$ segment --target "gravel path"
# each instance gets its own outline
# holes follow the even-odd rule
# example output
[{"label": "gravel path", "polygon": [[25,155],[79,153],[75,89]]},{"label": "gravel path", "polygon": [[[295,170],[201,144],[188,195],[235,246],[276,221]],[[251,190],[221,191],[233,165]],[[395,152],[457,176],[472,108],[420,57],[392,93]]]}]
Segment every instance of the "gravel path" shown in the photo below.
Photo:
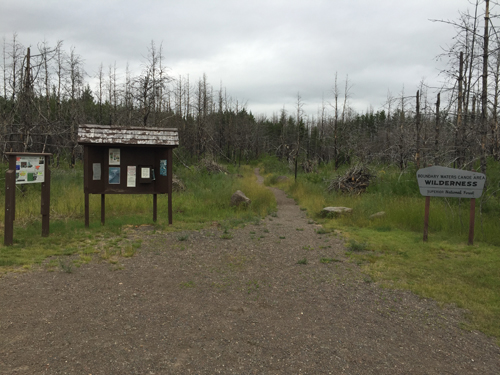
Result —
[{"label": "gravel path", "polygon": [[178,233],[157,233],[141,230],[130,231],[129,237],[141,237],[144,245],[135,257],[120,260],[121,267],[97,261],[75,269],[70,273],[41,270],[21,275],[9,274],[0,279],[0,374],[353,374],[500,374],[500,350],[493,340],[480,333],[459,329],[463,314],[452,308],[440,309],[433,301],[422,299],[408,292],[382,289],[346,259],[342,241],[333,234],[317,234],[318,227],[310,222],[303,211],[279,189],[272,189],[278,202],[278,214],[239,229],[225,230],[217,224],[207,230]]}]

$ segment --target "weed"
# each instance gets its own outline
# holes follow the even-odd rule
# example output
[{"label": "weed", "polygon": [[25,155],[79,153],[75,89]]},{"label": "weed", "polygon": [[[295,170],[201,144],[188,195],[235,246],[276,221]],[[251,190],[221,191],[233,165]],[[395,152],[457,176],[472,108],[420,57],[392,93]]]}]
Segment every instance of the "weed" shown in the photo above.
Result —
[{"label": "weed", "polygon": [[258,282],[259,281],[254,280],[250,280],[252,281],[247,282],[247,294],[255,293],[259,291],[260,286]]},{"label": "weed", "polygon": [[310,251],[314,250],[314,249],[313,247],[309,245],[306,245],[302,247],[302,249]]},{"label": "weed", "polygon": [[296,231],[304,231],[304,228],[296,228]]},{"label": "weed", "polygon": [[280,239],[285,239],[287,237],[283,236],[279,236]]},{"label": "weed", "polygon": [[219,237],[222,239],[232,239],[233,237],[233,235],[229,232],[227,228],[225,228],[222,235]]},{"label": "weed", "polygon": [[195,283],[191,280],[190,281],[184,282],[180,284],[180,287],[183,288],[193,288],[195,287]]},{"label": "weed", "polygon": [[341,262],[341,261],[335,258],[325,258],[325,257],[320,259],[320,263],[327,264],[335,262]]},{"label": "weed", "polygon": [[178,241],[187,241],[189,237],[189,235],[187,234],[182,234],[184,235],[180,235],[177,237]]},{"label": "weed", "polygon": [[302,265],[307,265],[308,262],[306,258],[304,258],[299,260],[298,259],[297,264]]},{"label": "weed", "polygon": [[320,235],[330,233],[330,231],[326,229],[322,228],[318,228],[316,231],[316,233]]},{"label": "weed", "polygon": [[126,247],[123,253],[123,256],[126,257],[132,257],[134,256],[136,252],[136,248],[135,248],[131,245],[130,245]]},{"label": "weed", "polygon": [[368,244],[365,242],[360,243],[355,240],[350,240],[347,246],[348,250],[349,249],[353,252],[361,252],[367,250]]},{"label": "weed", "polygon": [[73,263],[70,261],[67,262],[62,260],[63,259],[59,258],[59,265],[63,272],[68,273],[72,273],[72,271]]}]

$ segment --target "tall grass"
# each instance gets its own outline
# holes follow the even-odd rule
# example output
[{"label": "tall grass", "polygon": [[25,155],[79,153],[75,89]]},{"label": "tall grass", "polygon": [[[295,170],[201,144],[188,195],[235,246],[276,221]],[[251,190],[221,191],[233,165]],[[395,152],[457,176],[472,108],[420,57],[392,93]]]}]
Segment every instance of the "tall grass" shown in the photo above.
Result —
[{"label": "tall grass", "polygon": [[[83,166],[79,164],[73,169],[52,169],[51,188],[51,208],[50,237],[41,238],[41,217],[40,212],[41,188],[40,184],[21,185],[16,187],[16,219],[14,225],[14,246],[7,247],[0,245],[0,266],[28,266],[34,263],[39,263],[48,256],[97,251],[111,237],[123,237],[122,226],[149,224],[165,230],[192,229],[200,229],[208,223],[226,221],[230,224],[240,223],[264,216],[276,209],[276,203],[272,192],[257,183],[251,167],[231,168],[231,174],[211,174],[195,169],[177,169],[176,173],[183,181],[186,186],[186,191],[172,193],[174,226],[168,226],[168,195],[158,195],[158,223],[153,223],[153,195],[106,195],[106,226],[100,225],[101,201],[100,195],[90,195],[90,228],[84,228]],[[253,201],[249,207],[237,208],[230,206],[230,197],[237,190],[241,190]],[[0,224],[3,238],[4,217],[2,213]],[[0,211],[4,212],[5,198],[0,203]],[[0,188],[4,191],[4,181],[0,180]]]},{"label": "tall grass", "polygon": [[[292,195],[302,207],[307,208],[309,215],[315,219],[321,219],[321,209],[328,206],[343,206],[353,208],[352,214],[341,216],[335,220],[336,225],[363,227],[371,227],[384,225],[403,230],[422,232],[425,202],[425,198],[420,195],[415,175],[416,171],[411,169],[401,172],[394,168],[379,166],[371,168],[377,176],[365,193],[358,195],[351,195],[337,192],[327,193],[328,181],[338,174],[345,173],[345,168],[336,172],[329,166],[314,174],[301,174],[296,183],[289,171],[289,180],[278,184]],[[496,219],[500,216],[500,198],[498,192],[500,177],[500,168],[498,164],[491,162],[487,175],[488,183],[482,197],[476,201],[476,239],[492,245],[500,246],[500,220]],[[430,236],[434,233],[441,233],[466,241],[468,237],[470,199],[438,198],[432,197],[429,224]],[[273,184],[278,174],[282,174],[282,169],[278,173],[264,168],[267,184]],[[369,216],[383,210],[386,215],[376,220],[371,220]]]},{"label": "tall grass", "polygon": [[[428,244],[423,242],[423,226],[425,198],[420,195],[414,170],[401,171],[385,166],[372,167],[377,176],[365,194],[356,195],[327,192],[327,181],[345,170],[334,172],[331,167],[322,168],[316,174],[308,175],[300,174],[296,183],[291,176],[288,181],[278,183],[303,207],[307,209],[308,215],[330,229],[341,229],[351,241],[366,244],[366,251],[349,253],[355,262],[359,262],[372,278],[390,287],[405,288],[425,297],[432,298],[444,303],[452,303],[471,312],[467,328],[478,329],[490,335],[500,338],[500,261],[500,198],[498,194],[500,179],[500,164],[490,160],[487,175],[487,186],[481,198],[477,200],[475,246],[467,246],[469,227],[469,215],[470,199],[431,198]],[[325,219],[321,214],[322,207],[343,206],[353,208],[352,213]],[[270,168],[274,164],[267,162],[266,183],[273,183],[275,175],[282,174],[282,170],[277,172]],[[371,220],[370,215],[384,210],[385,215]]]}]

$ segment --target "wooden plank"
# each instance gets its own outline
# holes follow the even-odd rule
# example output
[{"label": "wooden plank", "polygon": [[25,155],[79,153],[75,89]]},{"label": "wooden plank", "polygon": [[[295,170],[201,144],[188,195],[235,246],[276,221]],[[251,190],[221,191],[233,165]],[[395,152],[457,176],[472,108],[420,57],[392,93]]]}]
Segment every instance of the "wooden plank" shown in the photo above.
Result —
[{"label": "wooden plank", "polygon": [[156,222],[157,220],[157,194],[153,194],[153,221]]},{"label": "wooden plank", "polygon": [[13,228],[14,218],[15,196],[15,182],[16,170],[9,170],[6,172],[5,189],[5,216],[4,223],[5,221],[4,234],[4,245],[9,246],[13,244]]},{"label": "wooden plank", "polygon": [[172,180],[173,170],[172,166],[173,162],[173,155],[172,148],[167,149],[167,174],[168,184],[167,188],[168,198],[168,217],[169,225],[172,225],[173,221],[172,206]]},{"label": "wooden plank", "polygon": [[88,228],[89,226],[89,193],[85,192],[85,227]]},{"label": "wooden plank", "polygon": [[472,197],[470,204],[470,215],[469,230],[469,234],[468,245],[473,245],[474,239],[475,216],[475,211],[476,199]]},{"label": "wooden plank", "polygon": [[429,222],[430,202],[430,196],[426,196],[425,203],[424,223],[424,230],[423,237],[423,241],[426,242],[428,241],[428,226]]},{"label": "wooden plank", "polygon": [[105,225],[105,194],[101,194],[101,224],[104,225]]},{"label": "wooden plank", "polygon": [[[8,154],[9,156],[9,170],[13,170],[14,172],[14,188],[15,190],[16,168],[16,154]],[[16,214],[15,199],[15,193],[14,191],[13,200],[14,198],[14,203],[12,206],[12,210],[11,212],[12,216],[12,220],[15,221]]]},{"label": "wooden plank", "polygon": [[50,230],[50,186],[51,174],[49,166],[49,158],[45,156],[45,177],[41,187],[41,203],[42,225],[42,237],[48,237]]},{"label": "wooden plank", "polygon": [[78,131],[78,143],[83,144],[105,144],[109,145],[112,144],[156,146],[178,146],[179,142],[178,129],[166,128],[120,127],[116,126],[90,125],[80,125]]}]

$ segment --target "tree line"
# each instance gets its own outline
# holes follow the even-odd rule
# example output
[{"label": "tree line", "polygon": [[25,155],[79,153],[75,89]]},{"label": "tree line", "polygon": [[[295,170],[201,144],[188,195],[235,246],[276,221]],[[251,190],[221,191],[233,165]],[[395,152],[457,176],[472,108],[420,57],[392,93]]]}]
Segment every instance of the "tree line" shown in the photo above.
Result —
[{"label": "tree line", "polygon": [[500,158],[500,138],[498,122],[500,84],[500,41],[494,22],[496,16],[489,14],[489,0],[476,0],[474,10],[461,13],[458,21],[443,21],[456,29],[456,37],[440,58],[448,60],[448,68],[442,72],[443,86],[434,89],[420,82],[415,93],[389,94],[383,108],[359,113],[350,107],[350,83],[347,76],[343,82],[334,81],[327,99],[318,105],[318,113],[313,116],[304,114],[300,92],[293,108],[277,110],[271,117],[260,115],[254,116],[245,104],[230,96],[224,87],[213,88],[205,74],[196,80],[169,75],[161,45],[151,42],[139,73],[134,75],[127,64],[124,78],[119,76],[116,63],[105,67],[101,64],[96,74],[90,77],[85,70],[83,57],[73,48],[65,49],[62,41],[51,46],[46,42],[39,43],[35,49],[24,47],[15,33],[10,40],[3,39],[2,76],[0,98],[0,152],[52,152],[56,163],[63,159],[73,165],[82,153],[77,144],[77,129],[79,124],[97,124],[178,128],[181,146],[175,151],[178,158],[191,162],[207,157],[235,163],[255,159],[264,154],[274,155],[298,168],[311,171],[320,163],[334,163],[335,168],[355,160],[398,165],[402,170],[412,162],[419,166],[438,164],[470,169],[477,160],[485,170],[487,157]]}]

